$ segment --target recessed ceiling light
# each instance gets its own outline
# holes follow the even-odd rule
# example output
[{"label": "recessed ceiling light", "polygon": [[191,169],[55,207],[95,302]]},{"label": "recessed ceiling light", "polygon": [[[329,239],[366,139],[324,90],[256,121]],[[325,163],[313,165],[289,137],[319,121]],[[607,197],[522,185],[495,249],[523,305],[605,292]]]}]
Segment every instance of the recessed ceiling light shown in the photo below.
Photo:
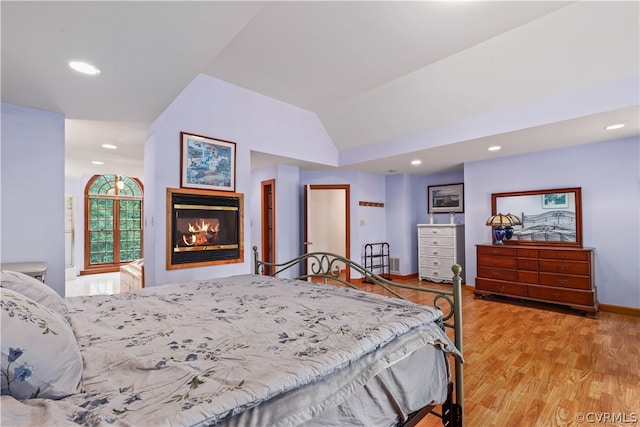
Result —
[{"label": "recessed ceiling light", "polygon": [[614,130],[619,129],[624,127],[626,125],[623,123],[616,123],[618,124],[613,124],[605,127],[604,129],[607,130]]},{"label": "recessed ceiling light", "polygon": [[411,165],[412,165],[416,166],[421,164],[422,162],[421,160],[417,159],[411,161]]},{"label": "recessed ceiling light", "polygon": [[71,61],[70,63],[69,61],[69,66],[73,69],[81,73],[91,75],[96,75],[100,74],[100,70],[94,66],[90,64],[84,62],[78,61]]},{"label": "recessed ceiling light", "polygon": [[105,163],[101,161],[92,161],[91,163],[95,165],[102,165]]},{"label": "recessed ceiling light", "polygon": [[117,149],[117,146],[112,144],[102,144],[102,147],[106,149]]},{"label": "recessed ceiling light", "polygon": [[389,169],[388,172],[391,173],[397,173],[397,169]]},{"label": "recessed ceiling light", "polygon": [[501,149],[501,146],[490,146],[488,149],[488,151],[497,151]]}]

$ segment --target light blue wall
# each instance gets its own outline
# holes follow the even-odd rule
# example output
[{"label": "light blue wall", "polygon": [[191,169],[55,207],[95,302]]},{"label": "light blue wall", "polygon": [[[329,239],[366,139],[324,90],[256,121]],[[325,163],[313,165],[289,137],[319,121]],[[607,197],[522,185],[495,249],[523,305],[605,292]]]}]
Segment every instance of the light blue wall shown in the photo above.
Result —
[{"label": "light blue wall", "polygon": [[[424,224],[429,223],[428,204],[428,186],[464,183],[464,172],[462,169],[459,171],[442,173],[415,177],[417,185],[416,193],[414,196],[418,204],[417,209],[418,219],[418,223]],[[444,213],[434,214],[434,223],[450,223],[450,214]],[[465,218],[464,213],[455,213],[455,223],[464,223]],[[465,210],[466,208],[466,197],[465,199]],[[463,191],[467,191],[466,186]]]},{"label": "light blue wall", "polygon": [[[145,145],[145,200],[145,279],[150,286],[173,282],[248,273],[252,271],[251,232],[252,217],[255,213],[255,186],[251,177],[250,152],[254,150],[335,166],[338,159],[337,150],[315,114],[259,94],[204,75],[199,75],[171,104],[151,126],[153,136]],[[180,135],[181,131],[237,142],[236,149],[236,192],[244,194],[244,262],[205,267],[166,270],[166,189],[180,187]],[[291,173],[284,168],[280,168],[277,173],[285,182],[290,182],[285,176]],[[153,162],[153,168],[147,168],[147,162]],[[282,206],[282,215],[288,207]],[[278,241],[288,241],[284,236]]]},{"label": "light blue wall", "polygon": [[62,115],[15,106],[2,103],[1,155],[1,226],[0,230],[1,240],[0,262],[13,262],[42,261],[47,263],[46,283],[63,297],[65,290],[64,222],[64,119]]},{"label": "light blue wall", "polygon": [[[262,227],[261,208],[261,183],[266,180],[275,179],[275,205],[276,219],[275,229],[276,233],[275,240],[275,262],[281,262],[286,261],[300,255],[299,249],[301,240],[299,232],[301,217],[300,213],[301,205],[301,200],[299,178],[299,170],[296,166],[282,165],[252,171],[251,178],[252,183],[251,200],[251,246],[257,246],[260,252],[262,248],[261,231]],[[293,277],[299,274],[298,270],[291,269],[283,273],[281,277]]]},{"label": "light blue wall", "polygon": [[[261,183],[267,180],[276,179],[276,166],[270,167],[252,171],[251,178],[251,197],[250,204],[251,208],[250,215],[250,236],[251,246],[257,246],[261,256],[262,247],[261,238],[262,221],[261,214]],[[276,199],[276,208],[281,205]],[[279,192],[276,192],[276,197],[279,197]],[[292,209],[292,207],[287,207],[287,209]],[[245,215],[247,212],[245,209]]]},{"label": "light blue wall", "polygon": [[[364,244],[386,241],[386,223],[385,177],[381,175],[351,171],[300,171],[300,185],[321,185],[348,184],[350,188],[350,246],[351,259],[359,263],[363,263]],[[385,203],[385,208],[359,206],[360,201]],[[353,272],[352,277],[357,278],[360,274]]]},{"label": "light blue wall", "polygon": [[583,246],[595,248],[595,275],[599,303],[640,308],[640,138],[634,137],[567,148],[469,163],[465,164],[464,174],[465,190],[465,229],[467,272],[467,281],[473,284],[476,273],[476,261],[475,244],[490,242],[490,229],[484,225],[491,212],[491,193],[553,188],[582,187]]},{"label": "light blue wall", "polygon": [[[337,157],[335,149],[315,115],[213,79],[204,78],[196,80],[154,124],[152,137],[145,143],[145,274],[149,285],[251,272],[251,246],[260,243],[256,218],[256,185],[250,170],[250,150],[270,150],[271,154],[292,155],[332,165]],[[548,188],[582,187],[584,245],[596,249],[595,271],[599,302],[640,309],[640,139],[635,137],[465,164],[463,178],[458,173],[423,176],[385,176],[351,171],[310,172],[279,164],[269,175],[277,178],[278,260],[299,253],[302,184],[351,184],[351,257],[357,261],[364,244],[371,241],[390,241],[393,255],[402,256],[401,274],[417,272],[417,242],[415,238],[415,224],[427,221],[426,186],[465,181],[465,214],[456,218],[465,225],[467,284],[473,284],[475,277],[475,245],[490,241],[490,232],[484,224],[491,211],[491,193]],[[1,183],[1,261],[8,262],[42,259],[49,265],[47,283],[59,293],[64,295],[64,118],[59,115],[2,104]],[[187,131],[239,142],[237,154],[237,191],[245,194],[245,262],[240,264],[166,271],[166,187],[179,187],[179,131]],[[360,200],[386,203],[384,208],[359,207]],[[36,223],[40,226],[30,230],[24,223]],[[36,237],[46,244],[35,245],[31,243]],[[42,215],[44,205],[48,215]]]},{"label": "light blue wall", "polygon": [[[276,211],[276,262],[282,262],[292,259],[300,255],[300,250],[302,238],[296,231],[300,229],[300,225],[302,221],[302,216],[300,215],[302,198],[300,196],[300,175],[298,167],[286,165],[276,165]],[[284,274],[283,277],[292,277],[302,273],[298,271],[292,270]]]},{"label": "light blue wall", "polygon": [[390,256],[399,259],[400,275],[408,275],[417,271],[417,247],[416,228],[418,213],[416,182],[415,178],[407,174],[398,174],[385,177],[387,202],[385,206],[387,235],[382,239],[390,244]]},{"label": "light blue wall", "polygon": [[[429,224],[429,210],[428,189],[430,185],[442,185],[464,183],[464,170],[447,172],[430,175],[412,177],[413,181],[411,196],[412,203],[416,213],[415,221],[412,223],[410,253],[412,262],[411,269],[407,273],[414,273],[418,271],[418,232],[416,224]],[[433,220],[434,224],[447,224],[451,222],[450,214],[433,214]],[[456,213],[454,216],[454,221],[460,224],[464,224],[465,220],[465,213]],[[463,276],[466,280],[466,266],[463,264]],[[401,274],[407,274],[406,270],[402,270]]]}]

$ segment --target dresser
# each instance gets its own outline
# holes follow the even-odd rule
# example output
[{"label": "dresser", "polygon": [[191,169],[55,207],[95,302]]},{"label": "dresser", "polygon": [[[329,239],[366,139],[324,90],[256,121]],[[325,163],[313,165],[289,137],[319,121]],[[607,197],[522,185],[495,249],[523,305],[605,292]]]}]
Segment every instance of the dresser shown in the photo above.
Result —
[{"label": "dresser", "polygon": [[418,234],[418,270],[419,280],[426,280],[436,282],[445,282],[452,283],[453,274],[451,268],[454,263],[463,266],[462,277],[464,281],[464,224],[418,224],[417,228]]},{"label": "dresser", "polygon": [[562,305],[585,312],[589,317],[597,316],[598,306],[594,276],[594,250],[590,248],[535,246],[493,245],[477,245],[477,274],[474,292],[476,296],[499,295]]}]

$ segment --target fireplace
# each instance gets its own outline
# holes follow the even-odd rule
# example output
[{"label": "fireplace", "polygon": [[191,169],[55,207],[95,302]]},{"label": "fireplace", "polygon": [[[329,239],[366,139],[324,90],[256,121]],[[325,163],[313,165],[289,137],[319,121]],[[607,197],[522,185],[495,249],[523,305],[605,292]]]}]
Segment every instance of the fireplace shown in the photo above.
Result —
[{"label": "fireplace", "polygon": [[175,189],[167,188],[167,269],[173,269],[243,262],[243,195],[238,193],[185,189]]}]

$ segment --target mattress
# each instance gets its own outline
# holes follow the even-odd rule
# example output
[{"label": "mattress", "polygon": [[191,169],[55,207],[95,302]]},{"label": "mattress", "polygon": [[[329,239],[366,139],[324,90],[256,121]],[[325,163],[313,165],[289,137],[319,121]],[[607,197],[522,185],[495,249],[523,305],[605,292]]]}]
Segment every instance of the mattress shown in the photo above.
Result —
[{"label": "mattress", "polygon": [[64,305],[83,358],[82,392],[56,400],[35,398],[21,401],[2,395],[2,425],[95,425],[150,426],[166,425],[195,426],[336,425],[390,425],[422,406],[444,402],[449,375],[446,354],[462,357],[438,325],[441,314],[437,309],[343,287],[253,275],[240,275],[226,278],[166,285],[118,295],[68,298]]}]

